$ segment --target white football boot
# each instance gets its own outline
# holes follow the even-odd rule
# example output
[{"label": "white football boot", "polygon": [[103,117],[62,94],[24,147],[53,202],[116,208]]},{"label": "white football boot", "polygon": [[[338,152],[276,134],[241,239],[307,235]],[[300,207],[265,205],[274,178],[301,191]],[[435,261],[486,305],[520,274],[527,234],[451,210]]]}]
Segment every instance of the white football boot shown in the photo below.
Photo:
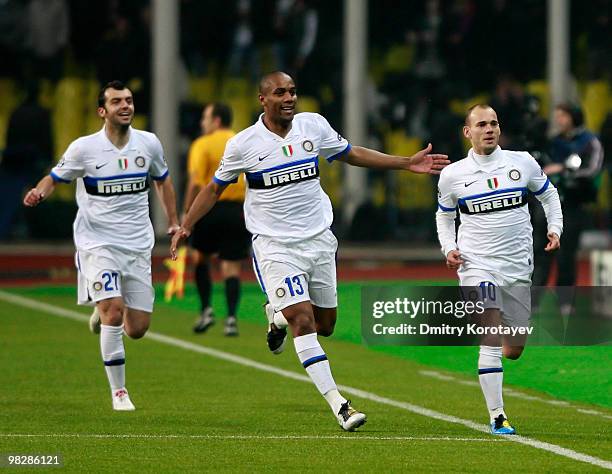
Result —
[{"label": "white football boot", "polygon": [[134,411],[135,407],[131,401],[128,393],[125,388],[121,388],[113,393],[112,397],[113,409],[117,411]]}]

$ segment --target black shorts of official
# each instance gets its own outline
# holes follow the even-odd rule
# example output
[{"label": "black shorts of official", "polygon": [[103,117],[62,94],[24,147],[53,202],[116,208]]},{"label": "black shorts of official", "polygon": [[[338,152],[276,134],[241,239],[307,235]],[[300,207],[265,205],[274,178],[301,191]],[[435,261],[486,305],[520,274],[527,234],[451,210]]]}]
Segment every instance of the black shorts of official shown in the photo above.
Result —
[{"label": "black shorts of official", "polygon": [[232,201],[218,201],[208,214],[201,219],[195,224],[190,240],[191,247],[205,254],[218,254],[221,260],[241,260],[247,258],[250,252],[251,235],[246,229],[242,202]]}]

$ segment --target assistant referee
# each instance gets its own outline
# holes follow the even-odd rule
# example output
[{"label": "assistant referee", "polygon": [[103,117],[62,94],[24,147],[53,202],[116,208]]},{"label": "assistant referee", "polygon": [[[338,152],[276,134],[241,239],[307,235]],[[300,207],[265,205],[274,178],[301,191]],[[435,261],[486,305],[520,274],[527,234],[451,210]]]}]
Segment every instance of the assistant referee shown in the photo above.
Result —
[{"label": "assistant referee", "polygon": [[[224,329],[225,336],[238,336],[236,313],[240,297],[240,277],[241,261],[248,256],[250,244],[250,235],[245,227],[243,205],[245,194],[245,186],[244,175],[240,175],[238,182],[229,186],[214,209],[196,224],[189,244],[194,249],[192,257],[195,265],[195,279],[201,304],[201,314],[193,328],[195,333],[203,333],[214,324],[215,320],[211,305],[212,282],[210,272],[210,256],[218,253],[221,266],[221,272],[225,282],[225,292],[228,311]],[[189,209],[199,190],[211,181],[224,153],[226,143],[235,133],[230,128],[232,120],[232,111],[227,105],[220,103],[212,103],[204,107],[200,123],[203,134],[191,144],[188,157],[188,170],[189,180],[184,203],[184,214]]]}]

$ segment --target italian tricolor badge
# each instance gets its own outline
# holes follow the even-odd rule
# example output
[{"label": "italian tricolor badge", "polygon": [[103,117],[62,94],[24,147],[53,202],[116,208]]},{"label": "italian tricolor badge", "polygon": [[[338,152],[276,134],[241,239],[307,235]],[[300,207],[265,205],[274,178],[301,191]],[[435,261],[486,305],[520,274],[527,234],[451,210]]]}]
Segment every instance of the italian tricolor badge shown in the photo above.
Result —
[{"label": "italian tricolor badge", "polygon": [[293,150],[292,145],[286,145],[282,147],[283,154],[287,157],[291,157],[293,154]]},{"label": "italian tricolor badge", "polygon": [[491,189],[497,189],[499,185],[497,177],[494,177],[487,180],[488,187]]},{"label": "italian tricolor badge", "polygon": [[123,170],[127,169],[128,167],[128,159],[123,157],[118,159],[119,168]]}]

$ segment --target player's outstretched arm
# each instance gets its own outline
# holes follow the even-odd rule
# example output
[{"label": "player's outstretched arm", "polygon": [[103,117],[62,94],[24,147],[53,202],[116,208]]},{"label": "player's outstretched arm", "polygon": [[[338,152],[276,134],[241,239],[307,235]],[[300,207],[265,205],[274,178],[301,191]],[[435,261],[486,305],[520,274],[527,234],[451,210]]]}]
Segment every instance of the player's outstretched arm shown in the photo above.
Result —
[{"label": "player's outstretched arm", "polygon": [[211,210],[225,189],[226,185],[221,185],[212,180],[206,187],[202,188],[184,217],[180,227],[174,234],[171,242],[170,251],[172,259],[176,260],[176,253],[179,243],[190,235],[194,225],[199,220]]},{"label": "player's outstretched arm", "polygon": [[23,204],[28,207],[35,207],[46,198],[51,195],[55,188],[55,184],[52,177],[49,175],[43,177],[36,186],[27,192],[23,200]]},{"label": "player's outstretched arm", "polygon": [[354,166],[381,169],[408,170],[417,173],[439,174],[442,169],[450,163],[447,155],[441,154],[429,154],[432,149],[432,145],[428,143],[428,146],[410,157],[395,156],[376,151],[368,148],[356,146],[352,147],[350,152],[338,159]]}]

